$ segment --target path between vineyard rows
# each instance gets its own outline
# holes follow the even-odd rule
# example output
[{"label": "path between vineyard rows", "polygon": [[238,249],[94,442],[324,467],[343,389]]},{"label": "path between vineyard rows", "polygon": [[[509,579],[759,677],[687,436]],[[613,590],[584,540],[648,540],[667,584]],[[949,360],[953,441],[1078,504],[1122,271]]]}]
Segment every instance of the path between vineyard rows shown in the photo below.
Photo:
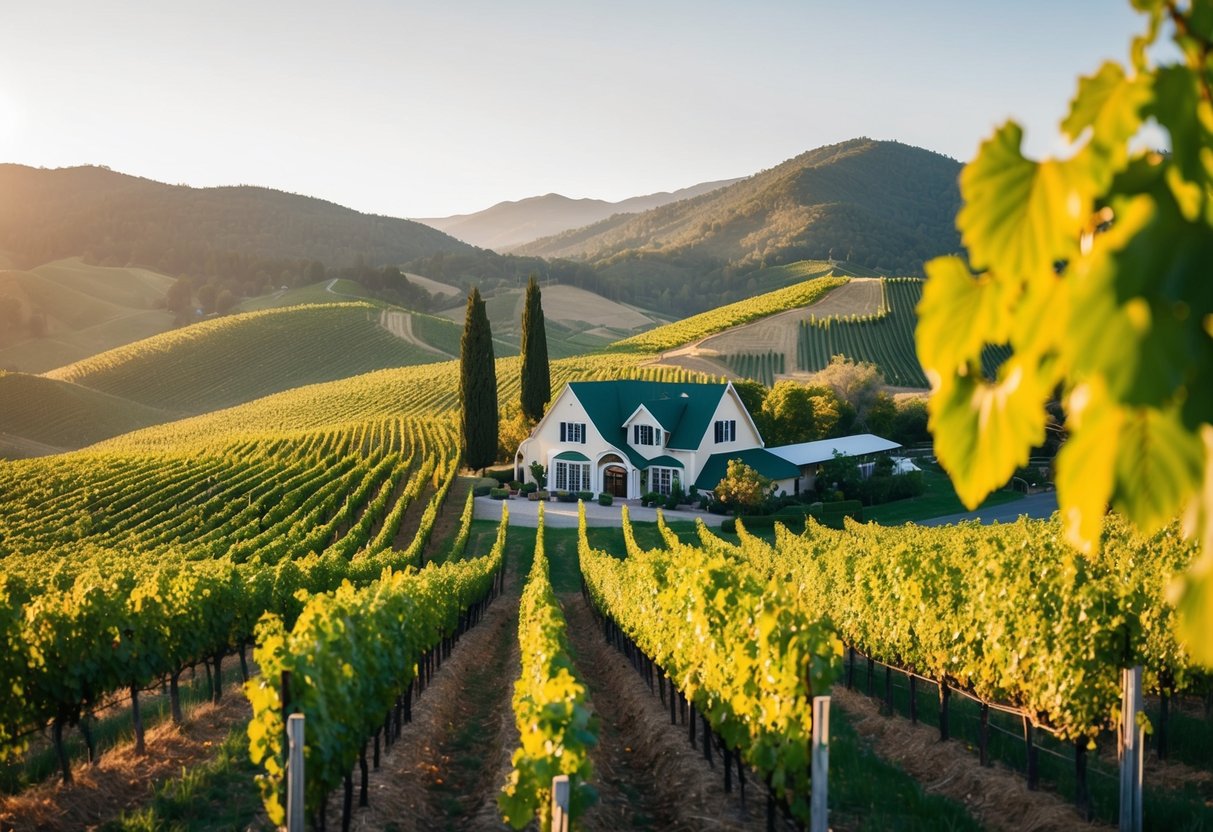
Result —
[{"label": "path between vineyard rows", "polygon": [[[495,804],[518,740],[510,704],[518,665],[517,629],[519,596],[523,578],[511,562],[506,594],[491,606],[480,626],[467,633],[412,710],[414,718],[369,778],[369,808],[354,810],[354,830],[505,830]],[[690,830],[765,830],[764,791],[751,779],[748,806],[724,792],[718,757],[713,770],[687,740],[684,729],[670,726],[668,712],[619,653],[606,645],[597,622],[580,594],[561,595],[578,676],[588,686],[591,704],[600,721],[600,743],[592,755],[599,798],[578,826],[588,832],[635,829]],[[137,759],[128,745],[108,752],[97,768],[77,767],[78,784],[65,788],[51,781],[0,804],[0,816],[17,829],[61,830],[93,828],[147,802],[150,783],[169,778],[205,761],[233,728],[248,716],[248,704],[233,685],[219,707],[201,705],[183,731],[164,724],[149,732],[150,756]],[[834,697],[867,745],[880,757],[903,767],[929,792],[945,795],[965,805],[973,817],[990,829],[1060,830],[1080,827],[1068,804],[1048,792],[1028,792],[1021,776],[1004,768],[982,769],[959,743],[939,744],[934,730],[881,716],[874,702],[838,687]],[[835,811],[831,828],[842,830],[862,828],[864,818]],[[341,790],[329,797],[327,829],[340,829]],[[269,828],[263,813],[250,828]]]}]

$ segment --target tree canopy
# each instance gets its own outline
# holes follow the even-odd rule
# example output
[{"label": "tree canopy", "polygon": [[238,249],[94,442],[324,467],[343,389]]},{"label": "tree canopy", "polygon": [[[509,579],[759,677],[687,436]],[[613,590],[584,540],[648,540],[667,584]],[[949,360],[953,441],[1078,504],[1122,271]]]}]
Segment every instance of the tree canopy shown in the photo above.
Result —
[{"label": "tree canopy", "polygon": [[483,469],[494,461],[498,447],[498,412],[495,364],[491,332],[485,304],[477,288],[473,288],[468,297],[467,309],[461,345],[460,381],[462,432],[464,451],[464,464],[473,469]]},{"label": "tree canopy", "polygon": [[533,422],[538,422],[542,417],[550,396],[551,387],[550,370],[541,294],[536,275],[532,273],[528,282],[521,324],[521,375],[520,396],[522,413]]}]

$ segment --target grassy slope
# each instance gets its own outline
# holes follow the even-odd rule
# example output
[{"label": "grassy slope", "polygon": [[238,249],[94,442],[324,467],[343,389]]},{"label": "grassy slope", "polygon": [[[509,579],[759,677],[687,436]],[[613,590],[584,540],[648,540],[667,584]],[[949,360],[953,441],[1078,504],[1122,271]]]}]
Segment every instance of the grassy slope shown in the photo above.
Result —
[{"label": "grassy slope", "polygon": [[263,311],[210,320],[104,353],[46,374],[50,377],[72,382],[160,408],[200,413],[252,400],[298,386],[344,378],[382,368],[427,363],[439,359],[432,353],[396,337],[379,325],[380,308],[361,302]]},{"label": "grassy slope", "polygon": [[[590,334],[586,331],[603,326],[595,321],[557,317],[548,313],[549,306],[545,305],[545,326],[550,357],[554,359],[586,354],[609,344],[614,338],[596,334]],[[520,289],[500,291],[486,298],[486,309],[494,337],[497,357],[516,355],[520,348],[521,326],[524,292]],[[594,294],[588,301],[602,307],[585,310],[586,317],[597,318],[604,314],[610,318],[633,310]],[[462,326],[466,310],[465,303],[440,312],[441,316]],[[625,335],[635,330],[619,330],[618,335]]]},{"label": "grassy slope", "polygon": [[89,266],[74,258],[44,265],[28,271],[7,271],[0,273],[0,295],[15,298],[27,317],[36,313],[44,315],[47,322],[46,336],[36,338],[25,328],[0,334],[0,366],[31,372],[40,372],[165,331],[172,326],[172,315],[159,307],[173,279],[144,269]]},{"label": "grassy slope", "polygon": [[270,294],[247,299],[237,306],[236,312],[247,312],[311,304],[322,304],[361,299],[369,300],[372,296],[362,285],[354,281],[342,279],[324,281],[296,288],[277,291]]},{"label": "grassy slope", "polygon": [[15,445],[14,439],[30,441],[59,449],[74,449],[147,426],[175,419],[178,415],[67,382],[23,374],[0,374],[0,435],[4,435]]}]

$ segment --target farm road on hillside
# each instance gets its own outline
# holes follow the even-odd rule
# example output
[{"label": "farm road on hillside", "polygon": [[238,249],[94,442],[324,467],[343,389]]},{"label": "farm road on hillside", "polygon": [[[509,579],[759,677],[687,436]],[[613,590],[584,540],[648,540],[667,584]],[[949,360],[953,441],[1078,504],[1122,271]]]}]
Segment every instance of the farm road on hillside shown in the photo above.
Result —
[{"label": "farm road on hillside", "polygon": [[799,324],[813,317],[824,318],[833,316],[870,315],[880,311],[883,299],[881,280],[874,278],[852,278],[849,282],[829,292],[816,303],[772,315],[707,337],[698,342],[664,354],[659,363],[736,377],[723,363],[714,360],[714,356],[773,352],[785,355],[786,367],[796,368],[797,359]]}]

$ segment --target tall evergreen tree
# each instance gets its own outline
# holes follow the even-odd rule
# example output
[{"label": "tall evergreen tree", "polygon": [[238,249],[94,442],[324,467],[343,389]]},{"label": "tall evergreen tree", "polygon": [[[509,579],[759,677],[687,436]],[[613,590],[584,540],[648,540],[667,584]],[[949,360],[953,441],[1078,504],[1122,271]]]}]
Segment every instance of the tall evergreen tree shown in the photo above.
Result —
[{"label": "tall evergreen tree", "polygon": [[477,288],[473,288],[468,298],[465,326],[461,342],[460,386],[462,410],[462,433],[464,449],[464,464],[473,469],[483,469],[494,461],[498,444],[498,412],[496,374],[490,325],[485,304]]},{"label": "tall evergreen tree", "polygon": [[541,294],[536,275],[532,273],[527,287],[522,321],[521,350],[522,355],[521,370],[521,409],[523,414],[534,423],[542,418],[546,406],[550,399],[551,379],[544,318],[541,302]]}]

